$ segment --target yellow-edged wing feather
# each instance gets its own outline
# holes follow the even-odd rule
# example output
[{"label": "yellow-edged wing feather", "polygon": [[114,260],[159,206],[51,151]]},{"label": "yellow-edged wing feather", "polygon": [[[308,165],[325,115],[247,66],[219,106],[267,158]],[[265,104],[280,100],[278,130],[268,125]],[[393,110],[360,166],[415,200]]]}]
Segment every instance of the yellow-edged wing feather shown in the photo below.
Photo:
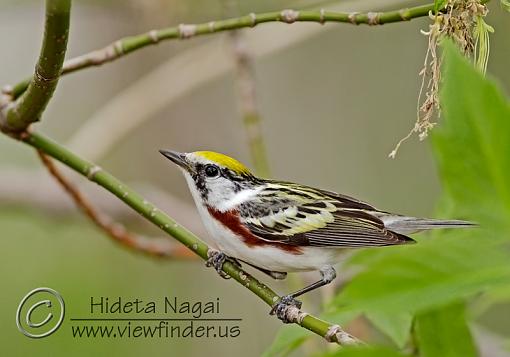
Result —
[{"label": "yellow-edged wing feather", "polygon": [[407,243],[413,239],[391,231],[385,228],[382,221],[370,212],[378,212],[375,208],[365,203],[349,197],[326,191],[318,190],[305,186],[283,182],[268,181],[265,189],[261,191],[257,197],[249,202],[241,205],[240,210],[241,220],[253,234],[263,240],[302,246],[341,247],[361,247],[389,245]]}]

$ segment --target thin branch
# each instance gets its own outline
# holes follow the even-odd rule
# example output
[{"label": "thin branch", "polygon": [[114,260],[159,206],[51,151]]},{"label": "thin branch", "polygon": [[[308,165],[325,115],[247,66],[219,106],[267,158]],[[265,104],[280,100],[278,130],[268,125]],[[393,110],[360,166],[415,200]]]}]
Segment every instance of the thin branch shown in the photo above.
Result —
[{"label": "thin branch", "polygon": [[237,79],[237,85],[239,89],[239,101],[240,111],[242,116],[252,160],[256,173],[261,176],[266,177],[270,177],[270,172],[266,149],[262,132],[261,121],[261,117],[256,104],[256,92],[252,59],[245,43],[242,38],[242,33],[238,30],[229,32],[233,51],[233,56],[235,60]]},{"label": "thin branch", "polygon": [[27,90],[14,102],[8,102],[4,96],[3,108],[0,107],[0,129],[7,132],[22,132],[32,123],[39,120],[57,85],[63,64],[66,51],[69,29],[71,0],[46,0],[46,13],[44,37],[39,58],[35,68],[35,72],[32,78],[26,84]]},{"label": "thin branch", "polygon": [[[317,11],[302,10],[300,11],[288,9],[277,12],[260,13],[260,14],[251,13],[245,16],[199,24],[182,24],[176,27],[172,27],[155,30],[139,35],[131,36],[120,39],[105,47],[69,60],[64,65],[62,74],[70,73],[93,66],[99,66],[117,59],[137,50],[150,45],[154,45],[162,41],[173,39],[187,39],[193,37],[231,30],[255,26],[262,23],[279,22],[290,24],[297,22],[315,22],[321,24],[328,22],[346,23],[356,25],[362,24],[373,25],[379,25],[410,20],[416,18],[427,16],[434,8],[434,4],[413,7],[384,12],[334,12],[321,9]],[[24,92],[30,80],[25,80],[12,87],[8,86],[3,89],[3,93],[15,99]],[[490,0],[482,0],[482,4]]]},{"label": "thin branch", "polygon": [[[127,136],[131,134],[139,127],[151,119],[157,113],[171,105],[200,86],[228,73],[235,71],[235,64],[231,59],[231,54],[224,50],[221,39],[216,37],[180,52],[139,78],[112,97],[75,131],[75,133],[64,145],[92,161],[100,161],[103,156]],[[268,27],[253,31],[246,29],[243,34],[245,42],[249,44],[250,54],[253,59],[266,57],[276,52],[290,48],[298,43],[311,38],[326,29],[321,26],[294,27],[291,31],[275,32]],[[362,10],[369,8],[371,4],[363,2],[359,5]],[[343,1],[341,6],[351,6],[355,0]],[[144,106],[137,105],[142,96],[144,101]],[[387,0],[393,5],[399,0]],[[89,145],[92,137],[95,145]],[[172,86],[168,86],[168,81],[172,81]]]},{"label": "thin branch", "polygon": [[[204,260],[208,259],[210,248],[199,238],[185,228],[181,226],[171,218],[126,185],[98,166],[83,159],[41,134],[25,132],[17,138],[48,155],[56,159],[92,181],[98,184],[116,196],[148,220],[175,238]],[[301,311],[293,306],[289,306],[286,312],[287,318],[291,321],[323,337],[329,342],[335,342],[341,345],[355,344],[359,341],[341,329],[339,325],[334,325]],[[223,271],[255,294],[267,304],[271,306],[281,298],[276,293],[240,268],[234,264],[227,262],[223,266]]]},{"label": "thin branch", "polygon": [[80,210],[97,226],[115,241],[136,251],[159,257],[184,258],[191,258],[196,257],[190,250],[180,245],[175,245],[167,239],[159,238],[149,238],[140,236],[136,236],[126,230],[124,226],[97,211],[89,201],[84,196],[58,169],[51,159],[40,150],[36,150],[40,159],[48,171],[52,176],[69,195]]}]

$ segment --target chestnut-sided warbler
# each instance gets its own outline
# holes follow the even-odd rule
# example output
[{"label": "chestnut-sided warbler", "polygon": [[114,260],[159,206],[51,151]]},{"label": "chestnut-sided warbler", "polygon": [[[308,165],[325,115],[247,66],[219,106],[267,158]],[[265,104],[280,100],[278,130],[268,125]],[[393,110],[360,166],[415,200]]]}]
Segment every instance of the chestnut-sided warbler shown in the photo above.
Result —
[{"label": "chestnut-sided warbler", "polygon": [[277,279],[284,279],[287,272],[319,270],[322,279],[282,298],[273,308],[272,313],[276,313],[280,319],[285,320],[285,307],[290,304],[300,307],[301,303],[293,298],[332,282],[337,275],[333,267],[346,248],[356,248],[395,245],[414,242],[407,234],[435,228],[452,228],[472,226],[470,222],[455,220],[442,220],[415,218],[381,211],[366,203],[345,195],[294,183],[270,180],[257,177],[238,161],[223,154],[206,151],[188,153],[160,150],[162,154],[180,167],[183,172],[203,222],[219,250],[207,261],[223,276],[222,266],[226,259],[244,262]]}]

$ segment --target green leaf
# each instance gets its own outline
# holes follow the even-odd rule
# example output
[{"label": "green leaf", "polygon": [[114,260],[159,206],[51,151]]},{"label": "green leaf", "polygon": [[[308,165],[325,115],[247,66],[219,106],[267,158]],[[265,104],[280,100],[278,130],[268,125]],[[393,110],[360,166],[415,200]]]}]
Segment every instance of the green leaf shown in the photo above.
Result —
[{"label": "green leaf", "polygon": [[447,0],[435,0],[434,3],[434,12],[436,13],[440,10],[444,8],[447,2]]},{"label": "green leaf", "polygon": [[450,42],[445,42],[444,83],[440,95],[444,117],[440,126],[434,131],[433,142],[440,174],[442,179],[445,199],[449,200],[449,210],[458,217],[469,218],[477,221],[486,228],[503,237],[510,231],[510,172],[510,104],[493,82],[486,79],[467,62]]},{"label": "green leaf", "polygon": [[280,329],[275,338],[273,342],[269,347],[263,354],[263,357],[285,356],[295,350],[303,344],[311,335],[309,331],[299,326],[293,325],[288,326],[284,326]]},{"label": "green leaf", "polygon": [[510,1],[508,0],[501,0],[501,4],[502,6],[505,10],[510,12]]},{"label": "green leaf", "polygon": [[471,333],[467,325],[465,315],[465,308],[463,304],[454,304],[426,313],[418,315],[416,319],[416,336],[421,357],[434,357],[438,356],[447,357],[456,357],[458,356],[469,357],[478,355]]},{"label": "green leaf", "polygon": [[366,316],[374,325],[376,327],[383,332],[394,341],[399,348],[403,348],[409,340],[413,317],[410,313],[392,313],[390,314],[379,311],[369,311]]},{"label": "green leaf", "polygon": [[[445,46],[445,55],[443,76],[444,80],[440,97],[444,115],[439,128],[434,130],[433,142],[444,190],[441,211],[454,218],[469,219],[480,223],[482,228],[445,231],[440,231],[428,237],[417,236],[417,245],[365,250],[354,255],[347,264],[356,266],[360,271],[334,300],[332,310],[362,312],[369,316],[399,314],[414,314],[461,301],[478,294],[510,285],[510,256],[508,248],[510,235],[510,105],[494,83],[487,79],[464,58],[453,45],[447,42]],[[407,327],[380,323],[376,326],[394,339],[399,339],[398,335]]]},{"label": "green leaf", "polygon": [[366,270],[358,274],[341,292],[334,300],[335,308],[358,310],[368,314],[372,312],[399,313],[412,313],[451,302],[455,300],[473,295],[489,287],[510,283],[510,269],[508,253],[500,249],[494,243],[484,242],[484,237],[475,237],[436,237],[427,241],[422,241],[416,246],[397,247],[388,249],[385,257],[367,264]]}]

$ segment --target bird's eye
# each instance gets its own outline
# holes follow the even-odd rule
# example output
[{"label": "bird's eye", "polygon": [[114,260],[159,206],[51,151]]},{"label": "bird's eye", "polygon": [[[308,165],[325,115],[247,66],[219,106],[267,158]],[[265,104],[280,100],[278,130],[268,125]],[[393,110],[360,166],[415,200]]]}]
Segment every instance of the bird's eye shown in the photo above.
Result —
[{"label": "bird's eye", "polygon": [[217,166],[213,165],[207,165],[204,170],[206,176],[211,178],[218,177],[219,175],[219,170]]}]

